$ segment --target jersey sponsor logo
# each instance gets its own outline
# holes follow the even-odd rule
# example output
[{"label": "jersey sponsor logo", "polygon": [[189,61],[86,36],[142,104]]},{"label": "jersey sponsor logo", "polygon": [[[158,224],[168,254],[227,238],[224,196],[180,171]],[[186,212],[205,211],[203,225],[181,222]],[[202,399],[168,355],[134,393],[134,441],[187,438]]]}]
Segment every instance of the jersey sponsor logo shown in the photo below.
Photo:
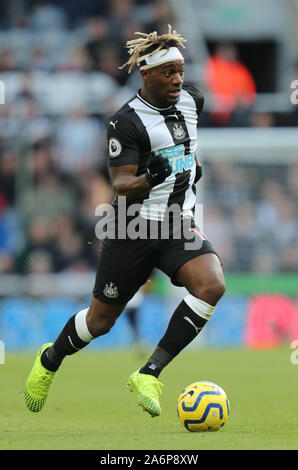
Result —
[{"label": "jersey sponsor logo", "polygon": [[122,146],[118,139],[117,139],[113,137],[109,139],[109,154],[111,158],[114,158],[120,155],[122,150]]},{"label": "jersey sponsor logo", "polygon": [[195,154],[191,153],[185,156],[185,148],[183,144],[177,146],[164,149],[158,151],[155,153],[161,155],[165,158],[168,158],[170,164],[172,168],[172,174],[181,173],[190,169],[195,165]]}]

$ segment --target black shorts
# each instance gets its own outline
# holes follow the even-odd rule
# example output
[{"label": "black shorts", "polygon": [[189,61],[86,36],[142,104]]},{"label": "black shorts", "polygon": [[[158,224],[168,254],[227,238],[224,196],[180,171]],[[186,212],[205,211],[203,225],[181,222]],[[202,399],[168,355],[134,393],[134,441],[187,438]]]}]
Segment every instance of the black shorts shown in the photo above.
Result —
[{"label": "black shorts", "polygon": [[127,303],[147,280],[150,276],[154,268],[159,269],[167,275],[168,275],[174,285],[180,286],[175,277],[177,269],[190,260],[203,254],[209,253],[213,253],[218,256],[211,243],[195,224],[193,219],[188,219],[187,237],[182,229],[178,236],[173,233],[166,239],[152,239],[148,238],[144,239],[111,239],[105,238],[102,242],[99,255],[99,259],[93,295],[101,301],[111,304],[123,304]]}]

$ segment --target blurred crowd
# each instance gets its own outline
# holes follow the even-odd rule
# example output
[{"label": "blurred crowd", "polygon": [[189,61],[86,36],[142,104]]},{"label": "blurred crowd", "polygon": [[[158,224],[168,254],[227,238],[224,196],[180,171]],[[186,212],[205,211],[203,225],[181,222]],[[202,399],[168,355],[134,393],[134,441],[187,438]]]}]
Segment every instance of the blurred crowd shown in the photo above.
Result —
[{"label": "blurred crowd", "polygon": [[[0,8],[0,77],[10,77],[6,91],[9,98],[0,107],[0,273],[46,273],[72,271],[82,272],[96,269],[99,245],[94,229],[96,222],[95,209],[98,204],[111,201],[112,193],[107,165],[105,120],[120,103],[115,97],[125,101],[135,92],[135,85],[138,81],[119,68],[127,59],[124,43],[133,37],[135,31],[149,32],[155,30],[166,33],[169,22],[175,27],[175,17],[166,0],[49,1],[25,1],[26,10]],[[204,228],[221,254],[226,270],[263,272],[294,271],[297,267],[297,205],[293,202],[298,200],[298,167],[272,165],[272,169],[251,165],[230,165],[228,161],[207,163],[204,173],[207,203],[204,213]],[[278,117],[268,112],[254,112],[257,90],[253,76],[237,56],[237,50],[232,43],[220,43],[207,62],[202,76],[192,81],[212,98],[201,118],[200,126],[239,126],[272,127],[279,124]],[[58,74],[66,74],[71,77],[78,73],[88,77],[97,73],[103,86],[95,88],[94,95],[102,94],[98,107],[93,98],[86,99],[78,90],[66,102],[67,86],[56,99],[56,108],[49,109],[45,91],[35,77],[41,75],[41,84],[46,82],[45,73],[50,77],[49,86]],[[298,125],[297,105],[281,124]]]},{"label": "blurred crowd", "polygon": [[279,164],[242,164],[228,161],[228,155],[226,160],[219,160],[206,163],[204,169],[205,177],[204,232],[213,242],[221,256],[225,270],[232,272],[252,272],[262,274],[271,274],[279,272],[297,272],[298,264],[298,162],[287,165]]}]

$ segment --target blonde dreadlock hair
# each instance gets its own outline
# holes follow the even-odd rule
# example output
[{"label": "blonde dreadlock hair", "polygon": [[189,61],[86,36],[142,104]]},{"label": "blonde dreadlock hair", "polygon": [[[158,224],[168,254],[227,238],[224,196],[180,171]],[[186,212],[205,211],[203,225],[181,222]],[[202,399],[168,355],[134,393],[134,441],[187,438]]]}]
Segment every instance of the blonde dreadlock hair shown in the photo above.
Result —
[{"label": "blonde dreadlock hair", "polygon": [[139,32],[135,32],[135,35],[141,36],[139,38],[127,41],[126,43],[126,47],[130,56],[129,60],[123,65],[118,69],[122,69],[126,66],[129,66],[128,73],[131,73],[135,66],[139,64],[139,60],[143,55],[150,50],[148,57],[163,49],[168,49],[173,46],[176,47],[181,47],[185,48],[184,44],[186,41],[181,34],[177,33],[176,30],[172,31],[172,26],[168,24],[168,33],[162,35],[158,35],[156,31],[148,34]]}]

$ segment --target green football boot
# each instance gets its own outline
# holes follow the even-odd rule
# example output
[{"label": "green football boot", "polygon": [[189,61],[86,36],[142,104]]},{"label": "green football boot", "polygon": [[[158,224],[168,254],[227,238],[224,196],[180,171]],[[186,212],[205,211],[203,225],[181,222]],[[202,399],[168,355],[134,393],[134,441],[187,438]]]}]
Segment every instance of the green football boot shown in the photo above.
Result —
[{"label": "green football boot", "polygon": [[149,413],[152,417],[159,416],[161,412],[161,407],[159,401],[159,396],[161,393],[161,387],[164,385],[158,381],[157,378],[151,375],[144,374],[140,374],[138,370],[130,375],[128,380],[127,385],[131,392],[136,393],[139,404],[143,409]]},{"label": "green football boot", "polygon": [[26,383],[24,393],[25,403],[28,409],[33,412],[39,412],[44,405],[51,385],[55,376],[56,372],[49,371],[42,366],[41,361],[41,356],[45,349],[46,349],[54,343],[45,343],[40,349],[38,353],[32,369]]}]

